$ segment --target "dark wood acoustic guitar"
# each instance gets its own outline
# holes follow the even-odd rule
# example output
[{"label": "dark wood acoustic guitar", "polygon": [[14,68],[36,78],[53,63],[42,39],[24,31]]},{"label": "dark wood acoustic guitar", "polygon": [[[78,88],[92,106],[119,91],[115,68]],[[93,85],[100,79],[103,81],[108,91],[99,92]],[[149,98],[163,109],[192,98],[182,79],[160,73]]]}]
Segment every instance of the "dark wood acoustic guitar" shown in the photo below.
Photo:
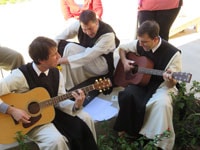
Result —
[{"label": "dark wood acoustic guitar", "polygon": [[[134,61],[134,69],[129,72],[125,72],[124,69],[124,68],[122,63],[120,59],[117,65],[114,76],[114,81],[115,85],[125,87],[129,84],[134,84],[143,86],[147,85],[151,77],[151,75],[155,75],[162,76],[164,72],[165,71],[161,70],[152,69],[154,66],[153,62],[151,60],[144,56],[139,56],[134,53],[130,52],[128,53],[127,54],[127,58]],[[192,75],[193,74],[182,72],[174,72],[172,75],[173,78],[179,81],[181,81],[189,83],[191,79]]]}]

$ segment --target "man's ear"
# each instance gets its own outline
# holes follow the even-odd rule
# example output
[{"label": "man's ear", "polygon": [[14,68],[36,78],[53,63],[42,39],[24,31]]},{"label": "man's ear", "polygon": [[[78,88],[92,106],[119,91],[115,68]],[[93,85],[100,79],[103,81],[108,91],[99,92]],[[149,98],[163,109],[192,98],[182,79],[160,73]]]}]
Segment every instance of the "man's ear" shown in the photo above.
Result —
[{"label": "man's ear", "polygon": [[160,38],[158,36],[153,39],[155,41],[153,42],[159,41]]},{"label": "man's ear", "polygon": [[41,64],[43,63],[43,60],[39,59],[38,58],[38,63]]}]

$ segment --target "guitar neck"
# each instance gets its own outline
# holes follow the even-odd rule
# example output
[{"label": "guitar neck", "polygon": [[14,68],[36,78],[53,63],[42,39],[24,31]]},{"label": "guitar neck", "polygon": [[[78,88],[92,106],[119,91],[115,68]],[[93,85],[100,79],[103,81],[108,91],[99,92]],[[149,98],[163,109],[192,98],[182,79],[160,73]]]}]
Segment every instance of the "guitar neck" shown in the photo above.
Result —
[{"label": "guitar neck", "polygon": [[161,76],[163,75],[164,71],[155,69],[144,68],[142,67],[138,67],[138,72],[141,73],[154,75]]},{"label": "guitar neck", "polygon": [[[188,84],[191,80],[192,74],[183,72],[173,72],[172,74],[172,78],[177,80],[180,81],[187,82]],[[164,72],[163,70],[159,70],[146,68],[139,67],[138,70],[139,73],[142,73],[154,75],[162,76]]]},{"label": "guitar neck", "polygon": [[[58,104],[58,103],[67,99],[73,98],[72,94],[73,90],[72,92],[67,92],[66,94],[59,96],[57,96],[42,102],[40,102],[40,106],[41,108],[49,106]],[[86,93],[87,93],[95,89],[95,88],[94,84],[87,86],[81,89],[82,90]]]}]

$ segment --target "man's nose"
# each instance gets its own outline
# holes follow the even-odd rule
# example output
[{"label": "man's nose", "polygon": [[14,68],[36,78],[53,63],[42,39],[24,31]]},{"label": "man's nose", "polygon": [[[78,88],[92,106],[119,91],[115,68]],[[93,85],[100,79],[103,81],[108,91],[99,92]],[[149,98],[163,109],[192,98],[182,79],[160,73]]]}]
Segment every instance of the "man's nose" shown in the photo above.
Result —
[{"label": "man's nose", "polygon": [[61,56],[58,52],[57,54],[57,57],[58,59],[62,57]]},{"label": "man's nose", "polygon": [[91,35],[91,31],[86,31],[87,36],[88,35]]}]

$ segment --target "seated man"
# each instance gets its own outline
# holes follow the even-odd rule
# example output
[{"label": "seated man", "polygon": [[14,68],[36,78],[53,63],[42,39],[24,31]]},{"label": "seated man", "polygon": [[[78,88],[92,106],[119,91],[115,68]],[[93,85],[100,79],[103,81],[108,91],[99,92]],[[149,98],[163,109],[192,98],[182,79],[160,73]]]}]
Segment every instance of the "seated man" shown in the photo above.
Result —
[{"label": "seated man", "polygon": [[181,59],[180,50],[170,44],[164,40],[160,38],[159,33],[159,25],[154,21],[144,21],[138,29],[137,34],[138,40],[134,40],[129,43],[119,46],[119,52],[120,58],[124,68],[124,71],[127,72],[134,68],[134,60],[129,60],[126,56],[128,52],[133,52],[141,56],[145,56],[149,59],[153,61],[154,66],[153,69],[164,70],[163,76],[151,76],[150,80],[147,85],[143,86],[139,85],[129,84],[123,91],[119,92],[118,96],[119,110],[118,116],[115,123],[114,128],[120,136],[126,133],[131,136],[138,137],[139,133],[143,135],[150,139],[154,139],[155,135],[160,134],[169,129],[172,136],[161,141],[156,146],[164,150],[172,150],[174,144],[175,136],[173,128],[172,115],[173,112],[172,107],[172,99],[169,92],[175,92],[176,90],[175,86],[177,82],[172,76],[172,72],[179,72],[181,69]]},{"label": "seated man", "polygon": [[22,55],[20,53],[9,48],[0,46],[0,68],[7,70],[12,70],[19,67],[24,64],[24,59]]},{"label": "seated man", "polygon": [[[118,45],[119,41],[115,34],[115,33],[111,26],[96,18],[96,13],[90,10],[86,10],[81,13],[79,17],[80,21],[77,21],[73,24],[67,27],[65,31],[56,37],[56,41],[58,42],[58,50],[62,57],[59,61],[61,65],[64,78],[66,82],[65,87],[68,90],[77,85],[90,78],[94,77],[98,77],[103,75],[107,75],[107,77],[111,77],[113,75],[114,67],[113,53],[115,49]],[[76,36],[78,37],[78,43],[73,43],[65,40],[67,40],[72,38]]]},{"label": "seated man", "polygon": [[[33,61],[14,70],[6,77],[0,81],[0,104],[0,115],[5,115],[4,118],[7,117],[9,121],[12,116],[13,120],[13,124],[10,124],[10,128],[15,127],[14,121],[21,124],[21,128],[31,126],[27,134],[27,135],[37,143],[40,149],[45,150],[66,150],[70,149],[73,150],[92,149],[97,150],[96,138],[96,134],[93,121],[89,115],[81,110],[81,108],[85,98],[85,93],[81,90],[77,90],[77,92],[73,92],[67,98],[62,75],[56,67],[60,56],[57,50],[57,45],[54,40],[44,37],[38,37],[29,45],[29,54]],[[35,105],[29,105],[27,99],[19,99],[11,97],[13,104],[3,99],[3,95],[11,93],[20,93],[27,92],[36,88],[37,87],[42,87],[47,90],[50,97],[57,97],[45,103],[41,103],[39,108]],[[50,105],[55,105],[55,119],[50,112],[46,112],[44,106],[50,107]],[[4,149],[6,139],[0,140],[0,149]],[[32,95],[31,97],[35,95],[35,99],[39,98],[43,99],[45,98],[37,97],[41,91]],[[25,103],[25,108],[17,107],[22,105],[16,105],[19,103]],[[43,119],[46,120],[45,123],[41,122],[41,124],[34,124]],[[35,122],[33,119],[41,115],[41,118]],[[1,133],[8,128],[4,125],[5,128],[0,128]],[[12,140],[15,136],[15,132],[9,136]],[[68,99],[66,99],[74,96],[75,101]],[[37,114],[40,109],[44,109],[38,114]],[[6,124],[5,120],[1,125]],[[52,120],[47,119],[52,116]],[[70,147],[66,144],[70,142]],[[30,96],[26,95],[26,98]],[[24,123],[23,127],[21,123]],[[50,122],[53,120],[53,123]],[[45,95],[45,93],[41,95]]]}]

